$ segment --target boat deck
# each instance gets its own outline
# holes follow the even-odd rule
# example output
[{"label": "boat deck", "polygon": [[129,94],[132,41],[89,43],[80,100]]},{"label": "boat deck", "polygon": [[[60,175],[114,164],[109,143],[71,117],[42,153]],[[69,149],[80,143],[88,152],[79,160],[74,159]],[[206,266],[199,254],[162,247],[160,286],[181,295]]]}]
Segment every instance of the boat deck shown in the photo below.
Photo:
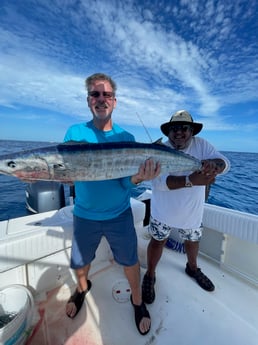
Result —
[{"label": "boat deck", "polygon": [[[165,248],[157,271],[156,294],[156,299],[154,303],[148,306],[152,319],[152,326],[150,332],[143,337],[138,333],[134,321],[133,309],[129,300],[130,292],[121,267],[112,262],[100,265],[90,277],[92,284],[92,289],[87,295],[81,311],[73,321],[65,315],[65,308],[66,302],[74,288],[65,285],[48,293],[47,300],[38,304],[41,317],[26,345],[73,345],[77,344],[84,345],[154,345],[203,345],[208,343],[212,345],[257,345],[258,333],[258,288],[237,278],[230,273],[222,270],[219,266],[203,257],[199,256],[199,266],[212,280],[217,288],[212,293],[202,290],[196,283],[184,273],[185,261],[185,255]],[[145,269],[141,269],[143,277]]]}]

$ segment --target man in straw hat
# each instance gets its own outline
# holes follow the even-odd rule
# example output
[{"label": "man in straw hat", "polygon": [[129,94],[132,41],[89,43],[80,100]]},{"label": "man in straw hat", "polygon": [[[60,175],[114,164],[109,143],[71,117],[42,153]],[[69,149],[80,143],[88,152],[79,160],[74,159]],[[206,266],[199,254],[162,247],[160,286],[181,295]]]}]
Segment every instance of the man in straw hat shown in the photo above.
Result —
[{"label": "man in straw hat", "polygon": [[228,172],[229,166],[229,161],[210,144],[205,140],[196,136],[201,130],[203,126],[201,123],[194,122],[192,117],[186,110],[181,110],[173,114],[170,121],[161,125],[161,131],[168,137],[167,146],[191,155],[202,161],[202,170],[193,172],[186,171],[181,175],[172,174],[160,175],[152,181],[151,213],[149,231],[152,237],[149,243],[147,251],[147,270],[142,283],[142,296],[145,303],[152,303],[155,298],[155,294],[154,285],[156,280],[155,271],[162,254],[163,248],[169,236],[171,231],[177,231],[183,241],[187,257],[187,262],[185,270],[186,274],[194,279],[204,289],[208,291],[213,291],[215,287],[211,281],[201,270],[197,264],[197,259],[199,248],[199,244],[202,234],[202,221],[205,198],[205,187],[214,182],[217,174]]}]

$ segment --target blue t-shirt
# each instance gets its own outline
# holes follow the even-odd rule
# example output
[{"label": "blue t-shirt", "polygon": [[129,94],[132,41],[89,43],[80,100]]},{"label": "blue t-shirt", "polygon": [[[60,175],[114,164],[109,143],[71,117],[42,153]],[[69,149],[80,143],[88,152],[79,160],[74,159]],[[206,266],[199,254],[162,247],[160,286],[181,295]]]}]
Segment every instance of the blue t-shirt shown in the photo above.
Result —
[{"label": "blue t-shirt", "polygon": [[[113,219],[130,207],[130,189],[136,185],[131,183],[131,178],[130,177],[101,181],[75,181],[75,191],[74,214],[79,217],[94,220],[102,220]],[[84,141],[92,143],[118,142],[125,141],[135,141],[134,136],[114,123],[111,131],[104,131],[98,130],[93,124],[92,120],[86,123],[72,125],[68,130],[63,141]]]}]

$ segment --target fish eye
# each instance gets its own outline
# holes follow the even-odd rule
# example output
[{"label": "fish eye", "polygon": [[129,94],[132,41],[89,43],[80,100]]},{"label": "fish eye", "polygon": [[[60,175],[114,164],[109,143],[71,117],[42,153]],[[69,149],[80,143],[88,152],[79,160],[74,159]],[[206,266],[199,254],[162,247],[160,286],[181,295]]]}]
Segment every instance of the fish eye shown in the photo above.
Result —
[{"label": "fish eye", "polygon": [[62,164],[56,163],[58,164],[54,164],[53,167],[55,169],[64,169],[65,168],[63,164]]},{"label": "fish eye", "polygon": [[10,161],[7,163],[8,167],[13,168],[17,167],[16,166],[16,163],[14,161]]}]

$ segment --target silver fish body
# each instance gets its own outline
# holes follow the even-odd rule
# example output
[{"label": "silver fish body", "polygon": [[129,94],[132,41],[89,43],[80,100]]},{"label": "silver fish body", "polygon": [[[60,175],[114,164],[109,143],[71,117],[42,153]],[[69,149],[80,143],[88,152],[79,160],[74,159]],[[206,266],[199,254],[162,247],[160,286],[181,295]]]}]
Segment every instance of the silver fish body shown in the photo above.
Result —
[{"label": "silver fish body", "polygon": [[0,173],[14,176],[23,180],[49,180],[62,182],[85,181],[93,181],[114,179],[133,175],[137,173],[140,166],[147,159],[151,159],[161,164],[161,173],[171,173],[187,171],[194,171],[201,168],[201,162],[197,159],[191,156],[170,148],[162,144],[152,144],[132,142],[121,142],[103,143],[95,144],[83,142],[70,142],[62,144],[24,151],[16,153],[0,156]]}]

